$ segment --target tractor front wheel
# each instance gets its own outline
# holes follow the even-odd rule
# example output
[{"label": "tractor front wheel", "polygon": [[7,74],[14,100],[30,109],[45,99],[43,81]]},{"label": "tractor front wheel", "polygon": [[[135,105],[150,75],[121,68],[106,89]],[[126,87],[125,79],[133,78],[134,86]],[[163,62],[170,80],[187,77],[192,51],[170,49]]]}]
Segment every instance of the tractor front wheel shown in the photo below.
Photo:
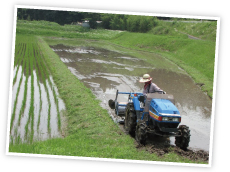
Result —
[{"label": "tractor front wheel", "polygon": [[184,150],[187,150],[188,145],[189,147],[190,137],[190,131],[188,126],[184,125],[180,125],[178,131],[179,129],[179,132],[181,136],[175,137],[175,143],[177,147],[179,147]]},{"label": "tractor front wheel", "polygon": [[147,137],[147,127],[146,123],[142,120],[139,120],[136,127],[136,131],[135,138],[138,143],[141,144],[145,145]]}]

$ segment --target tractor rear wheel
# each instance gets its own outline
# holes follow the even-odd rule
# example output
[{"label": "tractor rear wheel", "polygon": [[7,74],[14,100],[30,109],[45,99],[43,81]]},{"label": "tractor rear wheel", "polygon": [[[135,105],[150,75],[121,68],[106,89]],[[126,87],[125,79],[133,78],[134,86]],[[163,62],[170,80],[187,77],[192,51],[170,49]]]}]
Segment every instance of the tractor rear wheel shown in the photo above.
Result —
[{"label": "tractor rear wheel", "polygon": [[124,125],[126,131],[129,132],[130,135],[134,136],[136,127],[136,119],[137,119],[134,108],[133,104],[129,103],[126,108],[125,118],[125,122]]},{"label": "tractor rear wheel", "polygon": [[175,143],[177,147],[179,147],[184,150],[187,150],[188,145],[189,147],[190,137],[190,131],[188,126],[184,125],[180,125],[178,131],[179,129],[179,132],[181,136],[175,137]]},{"label": "tractor rear wheel", "polygon": [[145,122],[146,121],[140,120],[139,120],[136,127],[136,131],[135,138],[138,143],[141,144],[145,145],[147,137],[147,126]]}]

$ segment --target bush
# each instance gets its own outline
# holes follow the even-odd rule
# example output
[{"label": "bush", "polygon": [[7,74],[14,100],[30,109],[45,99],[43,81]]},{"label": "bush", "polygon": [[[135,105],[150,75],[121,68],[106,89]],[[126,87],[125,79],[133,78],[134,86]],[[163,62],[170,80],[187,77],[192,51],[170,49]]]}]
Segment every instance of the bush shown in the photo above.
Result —
[{"label": "bush", "polygon": [[160,26],[159,26],[152,28],[153,29],[149,32],[156,35],[162,35],[169,34],[170,30],[168,27]]}]

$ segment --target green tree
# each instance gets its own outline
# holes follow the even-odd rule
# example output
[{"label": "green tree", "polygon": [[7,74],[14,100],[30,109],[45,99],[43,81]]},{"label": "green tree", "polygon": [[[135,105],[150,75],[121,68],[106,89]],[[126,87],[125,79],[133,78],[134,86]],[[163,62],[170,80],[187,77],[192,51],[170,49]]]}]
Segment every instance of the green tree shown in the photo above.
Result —
[{"label": "green tree", "polygon": [[133,32],[138,32],[139,30],[139,25],[140,21],[139,16],[131,15],[130,15],[127,20],[127,30]]},{"label": "green tree", "polygon": [[110,23],[112,19],[113,14],[101,14],[102,26],[102,27],[106,29],[110,29]]},{"label": "green tree", "polygon": [[114,15],[110,22],[110,28],[114,30],[119,30],[121,28],[120,24],[121,26],[119,15]]}]

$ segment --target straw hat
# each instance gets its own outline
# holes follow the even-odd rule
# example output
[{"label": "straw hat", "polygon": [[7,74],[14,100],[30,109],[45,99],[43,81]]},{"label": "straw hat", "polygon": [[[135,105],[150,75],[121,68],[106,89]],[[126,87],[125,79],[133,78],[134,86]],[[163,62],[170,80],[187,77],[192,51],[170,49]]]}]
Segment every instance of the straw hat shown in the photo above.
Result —
[{"label": "straw hat", "polygon": [[149,74],[145,74],[144,73],[143,78],[140,79],[139,82],[143,83],[151,81],[152,79]]}]

